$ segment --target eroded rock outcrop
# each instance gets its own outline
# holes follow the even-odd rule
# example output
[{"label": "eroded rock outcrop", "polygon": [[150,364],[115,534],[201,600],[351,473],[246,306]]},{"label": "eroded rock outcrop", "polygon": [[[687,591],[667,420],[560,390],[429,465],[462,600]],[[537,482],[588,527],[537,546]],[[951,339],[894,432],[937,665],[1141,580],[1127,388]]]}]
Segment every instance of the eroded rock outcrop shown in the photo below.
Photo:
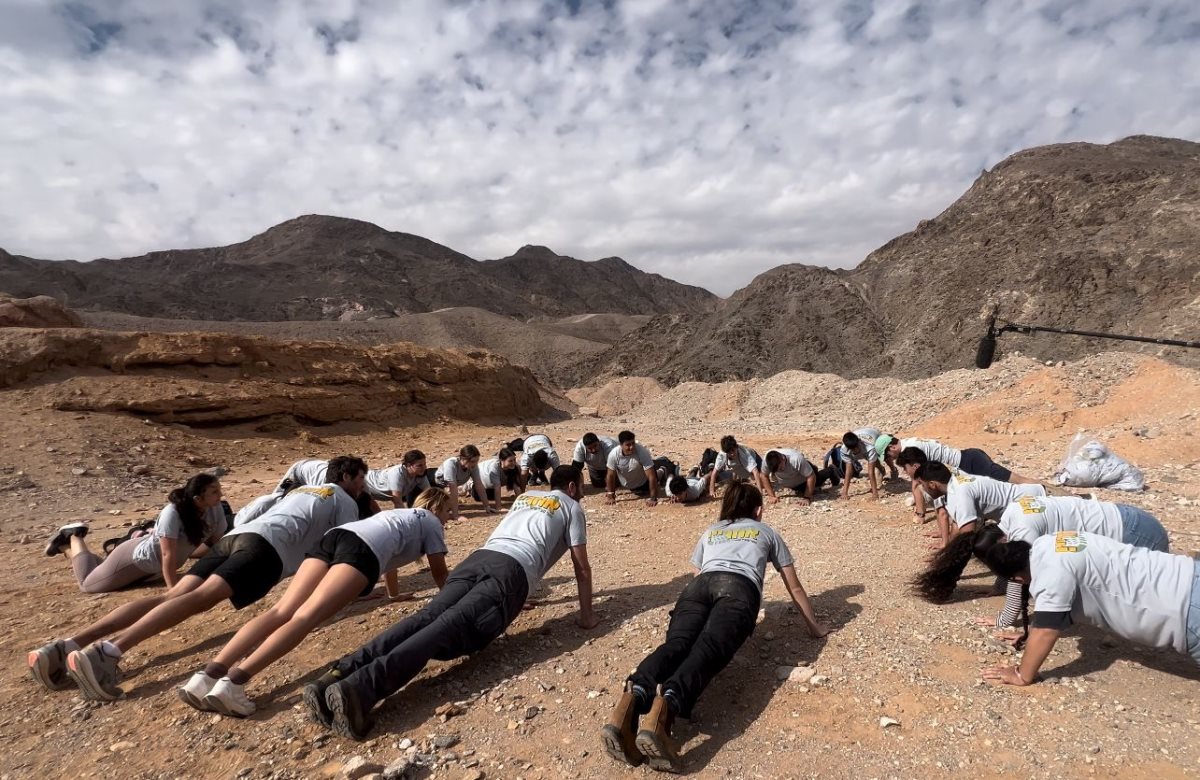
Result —
[{"label": "eroded rock outcrop", "polygon": [[75,411],[127,412],[165,422],[219,425],[284,414],[317,424],[359,419],[383,422],[444,416],[467,420],[532,418],[545,412],[536,381],[527,369],[516,367],[489,353],[431,350],[403,342],[367,347],[339,343],[278,341],[257,337],[199,333],[129,333],[80,329],[11,329],[0,331],[0,387],[21,388],[46,407]]}]

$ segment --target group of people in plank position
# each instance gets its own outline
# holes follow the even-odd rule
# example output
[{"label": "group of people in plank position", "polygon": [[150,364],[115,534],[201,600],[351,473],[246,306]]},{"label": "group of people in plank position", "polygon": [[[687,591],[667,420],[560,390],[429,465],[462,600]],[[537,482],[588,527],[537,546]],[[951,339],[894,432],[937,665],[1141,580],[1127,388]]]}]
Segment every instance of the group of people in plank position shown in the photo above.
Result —
[{"label": "group of people in plank position", "polygon": [[[700,535],[689,561],[699,571],[678,597],[662,644],[636,666],[600,735],[607,752],[621,762],[675,772],[683,765],[671,730],[754,631],[768,563],[778,571],[812,638],[830,631],[817,618],[783,536],[763,522],[764,505],[788,495],[807,505],[826,482],[844,499],[853,480],[866,479],[875,498],[883,479],[910,478],[914,514],[923,521],[931,510],[937,519],[936,551],[912,586],[927,601],[946,601],[972,557],[998,576],[1007,598],[1000,614],[979,621],[1004,629],[1022,619],[1024,633],[1010,638],[1025,650],[1019,665],[984,669],[983,678],[995,684],[1032,685],[1060,633],[1075,621],[1089,622],[1138,643],[1175,649],[1200,662],[1200,565],[1188,556],[1169,554],[1167,533],[1157,519],[1139,508],[1069,495],[1048,495],[1046,487],[996,464],[985,452],[863,428],[848,432],[825,454],[819,467],[796,448],[770,448],[762,455],[727,435],[688,472],[666,457],[655,458],[630,430],[614,437],[585,433],[566,464],[545,433],[514,440],[483,462],[477,446],[465,445],[430,474],[421,450],[408,450],[397,464],[377,471],[353,455],[295,462],[274,489],[233,515],[216,476],[198,473],[173,492],[155,522],[126,539],[110,540],[105,559],[88,549],[86,523],[64,524],[47,543],[46,554],[65,554],[82,591],[99,594],[159,580],[167,587],[123,604],[90,625],[27,653],[32,678],[50,691],[76,687],[86,698],[109,702],[125,695],[119,683],[121,657],[138,644],[227,599],[236,610],[258,602],[286,577],[291,581],[276,603],[248,622],[177,690],[181,700],[198,709],[244,718],[257,710],[245,686],[344,606],[371,593],[382,575],[390,600],[412,598],[399,590],[397,569],[424,558],[438,592],[426,605],[331,665],[303,689],[303,699],[312,719],[342,735],[361,740],[373,729],[372,709],[415,677],[431,659],[448,660],[475,653],[501,635],[527,604],[548,570],[569,553],[578,592],[578,625],[586,631],[597,626],[584,508],[585,480],[612,504],[622,487],[655,506],[660,496],[681,504],[721,496],[718,519]],[[473,497],[487,514],[500,511],[504,490],[513,495],[509,508],[484,544],[448,570],[445,526],[461,514],[460,498]]]}]

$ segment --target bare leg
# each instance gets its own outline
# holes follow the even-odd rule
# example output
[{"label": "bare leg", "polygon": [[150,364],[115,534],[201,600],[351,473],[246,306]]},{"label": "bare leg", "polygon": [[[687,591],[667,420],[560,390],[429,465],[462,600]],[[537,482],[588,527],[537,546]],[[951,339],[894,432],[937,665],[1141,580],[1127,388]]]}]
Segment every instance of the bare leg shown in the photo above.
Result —
[{"label": "bare leg", "polygon": [[115,609],[82,631],[71,636],[70,639],[82,647],[131,626],[154,609],[168,600],[179,598],[197,588],[204,582],[201,578],[185,574],[176,585],[168,591],[134,600]]},{"label": "bare leg", "polygon": [[1037,484],[1039,480],[1021,475],[1014,472],[1010,472],[1010,475],[1007,481],[1011,484]]},{"label": "bare leg", "polygon": [[152,609],[112,641],[123,652],[128,651],[145,640],[184,621],[190,617],[210,609],[218,603],[232,596],[232,588],[218,575],[214,574],[203,580],[187,574],[176,588],[190,580],[198,581],[198,585],[178,597],[170,597]]},{"label": "bare leg", "polygon": [[296,610],[305,603],[329,570],[325,562],[314,558],[306,558],[294,576],[281,599],[269,609],[245,624],[216,655],[212,662],[228,668],[242,659],[291,619]]},{"label": "bare leg", "polygon": [[367,579],[360,571],[347,564],[339,564],[330,568],[313,593],[282,627],[277,629],[258,646],[250,656],[236,666],[249,676],[255,675],[299,645],[312,630],[353,600],[367,586]]},{"label": "bare leg", "polygon": [[86,544],[84,538],[76,535],[70,536],[69,549],[64,551],[64,554],[69,560],[80,554],[90,554],[90,551]]}]

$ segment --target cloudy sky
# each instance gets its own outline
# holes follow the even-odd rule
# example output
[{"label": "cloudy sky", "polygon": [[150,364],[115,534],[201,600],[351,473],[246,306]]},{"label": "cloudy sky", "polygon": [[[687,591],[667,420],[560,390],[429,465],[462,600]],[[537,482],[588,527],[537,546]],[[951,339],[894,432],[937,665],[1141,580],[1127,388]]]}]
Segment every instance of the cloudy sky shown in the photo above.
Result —
[{"label": "cloudy sky", "polygon": [[986,167],[1025,147],[1064,141],[1109,142],[1134,133],[1200,139],[1200,3],[1195,0],[845,0],[464,2],[339,0],[312,2],[161,0],[0,1],[0,248],[36,257],[86,259],[237,242],[288,218],[311,212],[353,217],[432,239],[479,259],[507,256],[526,243],[585,259],[619,255],[637,266],[727,294],[766,269],[789,261],[852,267],[869,251],[950,205]]}]

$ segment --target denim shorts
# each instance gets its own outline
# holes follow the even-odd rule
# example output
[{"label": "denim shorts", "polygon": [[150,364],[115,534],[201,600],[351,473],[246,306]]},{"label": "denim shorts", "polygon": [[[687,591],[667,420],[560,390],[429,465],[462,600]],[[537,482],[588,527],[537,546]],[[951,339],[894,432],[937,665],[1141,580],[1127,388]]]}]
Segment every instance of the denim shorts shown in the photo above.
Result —
[{"label": "denim shorts", "polygon": [[1186,630],[1188,641],[1188,651],[1193,660],[1200,664],[1200,560],[1195,565]]},{"label": "denim shorts", "polygon": [[1169,552],[1169,542],[1166,530],[1154,516],[1142,509],[1124,504],[1116,504],[1123,524],[1122,543],[1162,552]]}]

